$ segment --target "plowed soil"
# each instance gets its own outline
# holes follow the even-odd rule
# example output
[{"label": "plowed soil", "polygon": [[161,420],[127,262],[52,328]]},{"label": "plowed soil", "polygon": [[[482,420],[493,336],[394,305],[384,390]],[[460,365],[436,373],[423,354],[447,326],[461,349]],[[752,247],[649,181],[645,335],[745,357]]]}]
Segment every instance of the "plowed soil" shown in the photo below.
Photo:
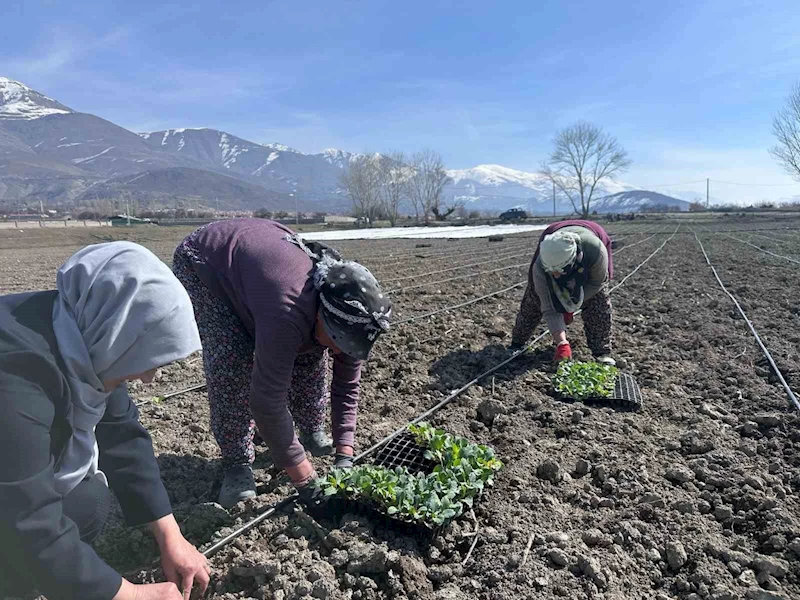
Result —
[{"label": "plowed soil", "polygon": [[[730,298],[720,290],[694,236],[696,231],[725,284],[740,302],[793,389],[800,389],[800,264],[764,253],[739,239],[800,262],[800,235],[777,228],[797,228],[797,220],[718,219],[711,221],[649,221],[608,225],[621,243],[615,254],[616,283],[665,245],[613,294],[615,351],[621,366],[638,379],[645,402],[635,414],[554,399],[550,385],[552,351],[546,343],[475,385],[436,414],[432,421],[452,432],[494,447],[507,466],[477,508],[434,537],[414,536],[361,515],[315,520],[301,509],[287,509],[241,537],[214,556],[211,598],[434,599],[598,598],[613,599],[786,599],[800,596],[800,420]],[[505,357],[523,286],[460,309],[396,325],[378,344],[364,374],[357,443],[363,451]],[[229,512],[214,504],[220,485],[218,450],[209,429],[205,392],[188,393],[156,404],[151,398],[204,381],[200,356],[162,369],[155,383],[130,387],[153,438],[164,480],[185,533],[197,545],[209,545],[292,492],[286,478],[272,467],[268,449],[260,447],[256,464],[259,497]],[[527,265],[489,273],[485,272],[530,261],[537,236],[524,235],[497,242],[466,240],[342,242],[336,246],[347,256],[361,260],[385,281],[387,289],[425,285],[393,293],[396,322],[473,299],[525,280]],[[24,234],[0,243],[0,293],[53,287],[55,267],[88,239],[58,239],[55,231],[24,244]],[[116,515],[96,546],[104,559],[140,582],[158,579],[156,547],[145,531],[127,529]],[[142,233],[140,240],[166,260],[184,232]],[[578,358],[589,358],[579,316],[568,332]],[[322,472],[329,461],[314,459]]]}]

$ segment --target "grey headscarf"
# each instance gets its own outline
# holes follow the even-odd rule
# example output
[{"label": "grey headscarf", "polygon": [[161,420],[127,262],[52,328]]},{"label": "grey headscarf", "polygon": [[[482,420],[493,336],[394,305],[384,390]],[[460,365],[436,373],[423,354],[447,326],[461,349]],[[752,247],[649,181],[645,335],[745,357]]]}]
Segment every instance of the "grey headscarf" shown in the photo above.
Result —
[{"label": "grey headscarf", "polygon": [[109,393],[105,391],[103,381],[139,374],[186,357],[202,348],[190,299],[184,288],[167,266],[146,248],[131,242],[114,242],[89,246],[78,252],[65,262],[57,274],[58,299],[54,305],[53,322],[59,350],[65,362],[72,399],[74,431],[56,467],[56,490],[63,495],[69,494],[87,475],[98,473],[98,451],[94,430],[104,414]]}]

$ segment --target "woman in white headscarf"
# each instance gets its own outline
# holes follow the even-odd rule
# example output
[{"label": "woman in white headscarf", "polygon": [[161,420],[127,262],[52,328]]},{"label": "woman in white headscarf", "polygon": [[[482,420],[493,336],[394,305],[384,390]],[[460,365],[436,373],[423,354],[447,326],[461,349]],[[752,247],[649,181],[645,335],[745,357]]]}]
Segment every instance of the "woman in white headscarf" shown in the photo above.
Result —
[{"label": "woman in white headscarf", "polygon": [[[160,476],[150,437],[138,421],[138,411],[127,393],[125,382],[138,379],[150,383],[157,369],[201,349],[189,296],[166,265],[144,247],[126,241],[86,247],[70,258],[57,273],[57,291],[34,292],[0,297],[0,550],[0,597],[37,589],[50,599],[112,600],[188,598],[194,584],[205,591],[210,575],[205,558],[181,535]],[[168,584],[133,585],[104,563],[88,545],[101,531],[110,507],[109,485],[116,496],[130,525],[147,524],[158,543]]]},{"label": "woman in white headscarf", "polygon": [[512,333],[511,350],[521,349],[531,336],[538,323],[544,319],[552,337],[555,348],[554,357],[556,361],[572,359],[572,350],[566,334],[576,312],[581,311],[588,348],[598,362],[613,365],[612,350],[612,306],[607,286],[613,275],[613,256],[611,239],[602,227],[594,222],[582,220],[567,220],[551,224],[542,234],[529,270],[528,283]]}]

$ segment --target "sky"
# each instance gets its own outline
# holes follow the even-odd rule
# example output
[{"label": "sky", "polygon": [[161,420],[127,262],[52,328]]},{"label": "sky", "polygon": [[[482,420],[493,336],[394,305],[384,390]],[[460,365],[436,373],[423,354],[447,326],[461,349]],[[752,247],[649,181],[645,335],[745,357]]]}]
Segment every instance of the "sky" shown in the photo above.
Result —
[{"label": "sky", "polygon": [[527,0],[463,1],[289,0],[165,2],[5,0],[1,10],[0,75],[14,78],[78,111],[93,113],[137,132],[183,127],[212,127],[260,143],[279,142],[308,153],[333,147],[356,152],[416,151],[427,147],[441,153],[449,169],[489,163],[534,172],[548,156],[556,132],[578,120],[588,120],[613,135],[627,149],[634,164],[621,178],[627,184],[688,198],[706,196],[705,178],[711,178],[711,202],[753,202],[800,196],[800,187],[770,157],[772,119],[800,78],[800,8],[795,0],[629,0],[538,2]]}]

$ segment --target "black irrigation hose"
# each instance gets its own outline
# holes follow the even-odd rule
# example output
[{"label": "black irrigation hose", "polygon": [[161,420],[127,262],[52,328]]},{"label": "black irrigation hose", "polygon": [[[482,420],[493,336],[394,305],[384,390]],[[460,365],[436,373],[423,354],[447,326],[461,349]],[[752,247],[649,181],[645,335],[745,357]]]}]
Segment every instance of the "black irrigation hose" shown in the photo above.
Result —
[{"label": "black irrigation hose", "polygon": [[762,252],[767,254],[796,264],[800,264],[800,260],[795,259],[772,252],[748,241],[741,239],[735,237],[729,234],[724,234],[725,236],[730,238],[738,242],[745,244],[754,248]]},{"label": "black irrigation hose", "polygon": [[[374,271],[385,270],[400,265],[408,265],[410,259],[414,258],[419,260],[428,259],[433,259],[450,258],[462,255],[471,248],[465,247],[456,251],[438,254],[432,254],[421,256],[416,253],[406,256],[405,259],[387,263],[372,263],[367,258],[364,262],[372,266]],[[495,252],[516,249],[520,249],[531,246],[529,242],[519,243],[493,248],[487,248],[471,252],[472,257]]]},{"label": "black irrigation hose", "polygon": [[399,292],[438,284],[467,278],[482,275],[490,274],[521,267],[527,266],[531,263],[529,261],[524,263],[519,263],[500,268],[463,275],[425,283],[402,287],[387,291],[386,294],[393,294]]},{"label": "black irrigation hose", "polygon": [[441,313],[446,312],[467,306],[511,290],[519,287],[527,283],[527,279],[510,286],[484,295],[477,298],[430,312],[424,314],[411,317],[394,322],[393,325],[397,326],[411,323],[417,320],[433,316]]},{"label": "black irrigation hose", "polygon": [[[411,421],[376,443],[354,458],[354,462],[359,462],[379,448],[405,431],[409,424],[414,424],[433,414],[451,402],[481,380],[497,371],[531,349],[548,334],[550,330],[546,330],[527,344],[523,348],[516,351],[498,364],[479,375],[449,395],[434,406]],[[207,549],[202,553],[207,557],[211,557],[236,538],[257,526],[268,518],[284,508],[294,503],[298,499],[299,495],[295,493],[270,507],[259,515]],[[611,289],[609,293],[617,289],[632,275],[636,272],[666,245],[670,240],[674,238],[680,226],[675,231],[675,232],[618,284]]]},{"label": "black irrigation hose", "polygon": [[443,269],[428,272],[385,279],[381,279],[381,284],[390,283],[423,277],[431,275],[435,275],[455,271],[461,269],[467,268],[499,262],[504,260],[508,260],[522,256],[522,253],[518,252],[513,252],[488,260],[464,264]]},{"label": "black irrigation hose", "polygon": [[747,316],[737,299],[726,287],[718,274],[697,234],[693,232],[696,240],[706,260],[722,290],[727,294],[734,304],[755,338],[763,353],[790,399],[798,410],[800,410],[800,402],[786,381],[782,373],[777,366],[771,354],[761,339],[754,326]]}]

